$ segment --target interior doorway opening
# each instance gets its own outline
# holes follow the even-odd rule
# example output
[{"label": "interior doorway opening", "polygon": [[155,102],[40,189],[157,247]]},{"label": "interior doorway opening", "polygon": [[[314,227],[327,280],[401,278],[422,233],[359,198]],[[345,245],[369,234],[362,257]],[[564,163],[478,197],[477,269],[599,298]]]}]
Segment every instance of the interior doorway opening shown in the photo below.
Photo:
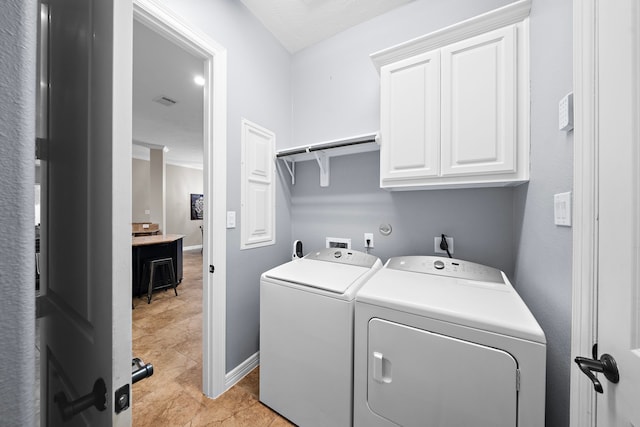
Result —
[{"label": "interior doorway opening", "polygon": [[[202,390],[202,293],[203,271],[202,267],[203,235],[203,180],[204,144],[203,135],[204,61],[134,18],[133,24],[132,137],[132,246],[133,250],[132,353],[140,365],[151,364],[156,374],[132,385],[132,417],[134,424],[155,423],[154,415],[170,411],[171,400],[157,390],[169,390],[183,395],[188,390]],[[170,283],[176,286],[171,292],[150,289],[150,279],[155,287]],[[166,266],[150,271],[151,259],[157,264],[170,259]]]},{"label": "interior doorway opening", "polygon": [[202,285],[202,391],[208,397],[214,398],[225,392],[225,360],[226,252],[226,230],[225,226],[226,204],[226,50],[206,35],[191,28],[168,10],[147,0],[134,0],[134,20],[180,47],[203,62],[202,73],[203,84],[202,109],[202,169],[203,199],[202,232],[198,229],[196,234],[200,234],[202,241],[202,265],[201,269]]}]

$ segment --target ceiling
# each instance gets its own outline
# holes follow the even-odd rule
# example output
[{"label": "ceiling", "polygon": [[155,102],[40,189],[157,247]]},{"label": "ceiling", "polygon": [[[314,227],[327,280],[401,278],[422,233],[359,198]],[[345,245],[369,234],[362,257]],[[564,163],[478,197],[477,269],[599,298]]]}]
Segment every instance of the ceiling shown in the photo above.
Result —
[{"label": "ceiling", "polygon": [[[205,61],[190,54],[174,43],[166,39],[134,19],[133,37],[133,157],[149,159],[149,148],[160,148],[166,147],[170,150],[165,155],[167,162],[189,167],[202,168],[203,160],[203,87],[195,84],[194,79],[196,75],[203,75]],[[175,100],[175,104],[168,106],[153,101],[161,96]]]},{"label": "ceiling", "polygon": [[[133,42],[133,157],[149,160],[149,148],[168,148],[165,158],[168,163],[201,169],[203,162],[203,88],[192,81],[196,75],[203,75],[204,61],[192,55],[134,19]],[[289,52],[294,53],[356,25],[414,0],[240,0],[280,42]],[[169,98],[177,102],[169,107],[153,101],[159,97]]]},{"label": "ceiling", "polygon": [[250,10],[290,53],[294,53],[320,41],[324,40],[338,33],[414,0],[267,0],[240,0]]}]

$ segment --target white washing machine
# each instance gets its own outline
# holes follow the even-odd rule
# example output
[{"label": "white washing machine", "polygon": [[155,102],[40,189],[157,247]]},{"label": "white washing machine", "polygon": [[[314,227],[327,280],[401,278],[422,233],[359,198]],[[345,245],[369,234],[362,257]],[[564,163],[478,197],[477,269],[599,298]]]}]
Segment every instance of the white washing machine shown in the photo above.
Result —
[{"label": "white washing machine", "polygon": [[354,300],[357,290],[383,265],[378,258],[361,252],[346,249],[332,248],[313,252],[303,258],[294,260],[263,273],[260,285],[260,401],[298,425],[305,427],[316,426],[351,426],[353,422],[353,340]]},{"label": "white washing machine", "polygon": [[356,297],[355,320],[354,389],[354,425],[363,427],[388,426],[405,426],[544,427],[545,418],[545,391],[546,341],[544,333],[503,272],[490,267],[455,259],[425,256],[393,257],[361,288]]}]

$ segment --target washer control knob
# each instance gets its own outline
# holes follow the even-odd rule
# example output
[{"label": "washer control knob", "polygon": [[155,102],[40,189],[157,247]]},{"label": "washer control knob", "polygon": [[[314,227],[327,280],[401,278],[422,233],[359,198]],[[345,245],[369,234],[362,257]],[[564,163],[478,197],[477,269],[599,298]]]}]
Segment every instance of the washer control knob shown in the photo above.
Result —
[{"label": "washer control knob", "polygon": [[440,270],[444,269],[445,265],[443,261],[439,260],[436,260],[434,263],[434,265],[435,269]]},{"label": "washer control knob", "polygon": [[342,252],[340,251],[335,251],[334,253],[334,257],[337,258],[341,258],[342,254]]}]

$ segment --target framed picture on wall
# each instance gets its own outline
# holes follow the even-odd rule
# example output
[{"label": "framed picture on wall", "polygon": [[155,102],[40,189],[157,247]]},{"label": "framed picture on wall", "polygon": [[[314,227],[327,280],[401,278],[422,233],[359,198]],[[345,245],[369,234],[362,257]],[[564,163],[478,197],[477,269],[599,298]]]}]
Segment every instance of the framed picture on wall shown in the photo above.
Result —
[{"label": "framed picture on wall", "polygon": [[190,204],[191,220],[203,220],[203,211],[204,207],[203,198],[203,194],[193,194],[193,192],[190,196]]}]

